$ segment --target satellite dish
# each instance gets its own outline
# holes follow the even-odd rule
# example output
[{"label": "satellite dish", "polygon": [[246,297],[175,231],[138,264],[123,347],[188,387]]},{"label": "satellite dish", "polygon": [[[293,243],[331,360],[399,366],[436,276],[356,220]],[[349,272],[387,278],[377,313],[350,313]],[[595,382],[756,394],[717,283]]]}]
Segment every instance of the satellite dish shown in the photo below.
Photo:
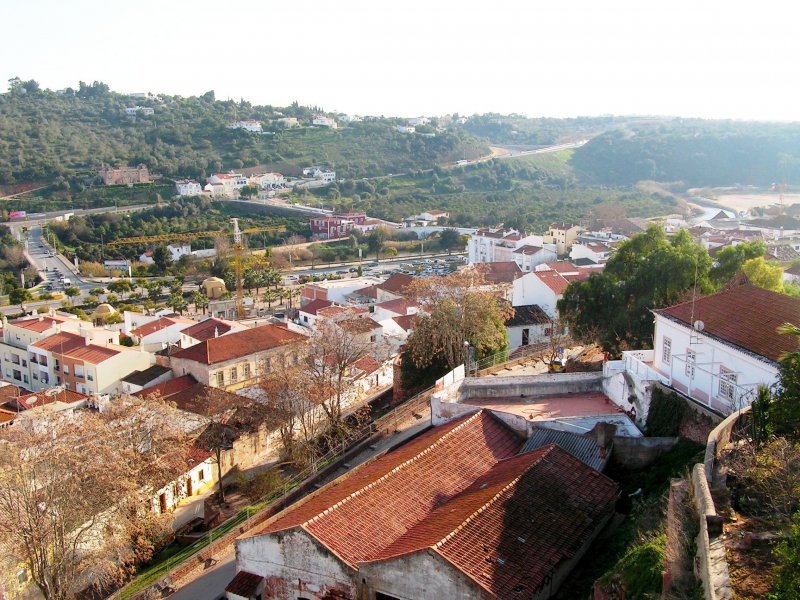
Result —
[{"label": "satellite dish", "polygon": [[698,332],[702,332],[704,328],[704,322],[700,320],[695,320],[693,324],[693,328]]}]

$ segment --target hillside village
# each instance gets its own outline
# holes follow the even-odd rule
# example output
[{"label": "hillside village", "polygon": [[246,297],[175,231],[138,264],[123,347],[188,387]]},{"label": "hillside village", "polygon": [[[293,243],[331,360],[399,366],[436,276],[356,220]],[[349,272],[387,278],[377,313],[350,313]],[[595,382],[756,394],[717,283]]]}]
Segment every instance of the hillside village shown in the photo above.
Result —
[{"label": "hillside village", "polygon": [[[571,283],[591,281],[625,245],[655,228],[668,239],[686,235],[712,259],[725,249],[761,241],[766,257],[788,263],[800,256],[799,204],[778,215],[753,218],[723,212],[692,223],[678,215],[652,221],[627,217],[585,224],[555,223],[538,235],[499,225],[458,231],[465,243],[463,256],[411,261],[386,271],[378,263],[344,276],[298,284],[298,303],[279,314],[259,314],[250,303],[241,314],[220,296],[226,282],[211,277],[202,284],[210,312],[185,316],[164,308],[143,313],[127,311],[108,325],[104,316],[115,309],[101,303],[89,322],[54,308],[3,320],[0,347],[0,435],[9,446],[63,423],[77,424],[130,407],[181,427],[170,454],[182,457],[162,479],[143,480],[137,491],[147,518],[164,516],[169,538],[189,545],[225,521],[226,494],[279,464],[313,465],[312,478],[321,455],[363,440],[360,427],[419,392],[410,426],[417,435],[383,432],[393,444],[353,467],[340,456],[334,481],[313,485],[281,510],[264,507],[235,541],[235,575],[224,590],[230,600],[261,598],[546,598],[555,596],[599,535],[616,517],[621,485],[608,474],[609,464],[640,470],[676,445],[678,433],[653,437],[651,411],[665,393],[681,399],[701,425],[688,435],[701,444],[715,424],[755,402],[760,387],[778,383],[782,356],[796,350],[796,340],[776,332],[781,325],[800,321],[800,299],[757,286],[740,276],[711,294],[696,293],[652,311],[652,347],[626,348],[617,356],[591,350],[590,340],[574,340],[560,303]],[[503,308],[503,347],[494,355],[467,336],[457,343],[457,364],[441,364],[433,388],[410,387],[403,372],[414,355],[408,351],[420,324],[435,317],[442,301],[424,295],[432,290],[484,295]],[[353,212],[311,217],[308,228],[319,239],[335,239],[389,225],[435,237],[447,229],[448,212],[432,209],[393,225]],[[269,193],[288,184],[281,174],[213,174],[205,187],[187,179],[176,183],[178,195],[210,194],[216,201],[234,197],[247,185]],[[5,598],[32,597],[41,581],[18,544],[1,545]],[[76,566],[99,551],[88,526],[74,547]],[[89,566],[66,592],[77,593],[93,576]],[[795,266],[781,275],[789,287],[800,281]],[[130,181],[132,174],[106,171],[110,182]],[[316,166],[307,175],[325,182],[331,172]],[[198,556],[215,559],[214,543]]]}]

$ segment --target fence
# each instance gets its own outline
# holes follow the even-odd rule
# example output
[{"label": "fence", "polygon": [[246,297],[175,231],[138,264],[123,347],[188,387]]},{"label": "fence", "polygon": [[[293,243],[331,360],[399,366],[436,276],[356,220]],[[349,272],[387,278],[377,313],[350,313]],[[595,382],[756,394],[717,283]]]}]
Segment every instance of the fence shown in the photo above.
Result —
[{"label": "fence", "polygon": [[[305,469],[283,482],[282,486],[257,502],[242,509],[234,516],[210,531],[200,539],[161,562],[143,571],[132,582],[110,597],[121,600],[130,599],[145,600],[149,587],[164,578],[174,579],[187,573],[198,566],[204,559],[203,555],[198,556],[199,562],[186,565],[187,561],[205,549],[211,550],[206,553],[209,560],[215,551],[232,542],[237,537],[258,524],[265,521],[282,509],[298,495],[302,494],[304,486],[310,485],[315,477],[342,458],[349,452],[361,448],[367,441],[393,433],[404,422],[417,416],[428,404],[433,388],[428,388],[346,437],[338,447],[317,458]],[[186,569],[177,569],[185,565]]]},{"label": "fence", "polygon": [[479,377],[496,371],[500,369],[524,363],[532,358],[540,358],[550,353],[552,349],[551,342],[542,342],[524,346],[522,346],[511,353],[504,351],[471,363],[467,372],[466,377]]}]

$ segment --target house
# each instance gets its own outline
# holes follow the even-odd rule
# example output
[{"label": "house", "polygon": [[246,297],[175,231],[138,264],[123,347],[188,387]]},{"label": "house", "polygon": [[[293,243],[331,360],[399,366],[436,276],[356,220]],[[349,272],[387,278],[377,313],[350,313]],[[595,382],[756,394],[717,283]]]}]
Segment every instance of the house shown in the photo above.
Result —
[{"label": "house", "polygon": [[548,247],[525,244],[513,250],[512,255],[520,270],[527,272],[533,271],[537,265],[556,260],[557,256],[555,249],[550,244]]},{"label": "house", "polygon": [[175,182],[177,195],[182,196],[197,196],[201,195],[203,191],[202,186],[198,182],[188,179],[183,180],[178,180]]},{"label": "house", "polygon": [[187,348],[194,345],[212,338],[217,338],[232,333],[247,330],[246,326],[238,322],[221,319],[214,317],[209,317],[197,323],[181,330],[181,334],[179,344],[182,348]]},{"label": "house", "polygon": [[547,251],[547,255],[542,255],[542,259],[551,256],[556,253],[556,247],[551,244],[545,245],[544,237],[522,233],[514,229],[505,230],[501,227],[481,229],[470,235],[467,245],[468,264],[514,261],[518,262],[519,266],[524,269],[525,262],[517,259],[514,252],[527,246],[541,248]]},{"label": "house", "polygon": [[212,461],[212,452],[201,447],[193,446],[188,451],[186,457],[186,471],[175,479],[156,491],[151,500],[151,511],[156,514],[163,514],[174,511],[182,501],[205,492],[215,483],[215,470]]},{"label": "house", "polygon": [[487,411],[479,411],[434,428],[381,457],[361,465],[268,520],[256,534],[236,540],[237,574],[229,586],[228,598],[255,598],[259,592],[278,598],[327,598],[381,600],[396,598],[550,598],[613,513],[617,484],[553,444],[519,455],[524,440]]},{"label": "house", "polygon": [[362,122],[363,118],[359,116],[355,115],[340,115],[339,120],[345,123]]},{"label": "house", "polygon": [[248,180],[249,185],[258,187],[260,189],[273,189],[285,186],[286,182],[286,178],[281,174],[272,172],[273,173],[265,173],[258,175],[251,175]]},{"label": "house", "polygon": [[797,341],[791,336],[778,334],[776,329],[785,322],[797,323],[800,319],[800,300],[743,283],[696,300],[653,311],[655,318],[654,351],[643,351],[642,359],[672,387],[700,403],[722,414],[727,414],[751,403],[759,385],[771,385],[778,380],[778,363],[782,353],[797,350]]},{"label": "house", "polygon": [[381,344],[383,340],[383,335],[382,326],[369,316],[357,316],[335,321],[337,326],[348,334],[351,338],[356,346],[373,347],[374,344]]},{"label": "house", "polygon": [[218,337],[212,337],[170,355],[170,364],[175,376],[191,375],[199,382],[207,386],[232,390],[257,383],[261,375],[268,373],[285,365],[297,365],[306,351],[307,337],[276,325],[269,324],[232,333]]},{"label": "house", "polygon": [[257,120],[240,120],[230,123],[227,127],[230,129],[242,129],[249,132],[256,133],[263,133],[262,126],[262,122]]},{"label": "house", "polygon": [[365,219],[363,222],[354,224],[354,229],[357,229],[363,233],[368,233],[375,230],[379,227],[386,225],[386,222],[376,219]]},{"label": "house", "polygon": [[508,338],[508,349],[509,353],[520,347],[540,343],[549,340],[552,325],[552,320],[544,310],[537,305],[530,305],[514,306],[514,315],[505,322]]},{"label": "house", "polygon": [[324,239],[336,239],[348,236],[355,226],[354,221],[341,217],[331,216],[333,217],[315,217],[310,219],[309,225],[312,235]]},{"label": "house", "polygon": [[122,393],[129,394],[134,394],[152,386],[165,382],[173,377],[171,369],[157,363],[142,371],[137,370],[130,373],[121,379]]},{"label": "house", "polygon": [[127,116],[135,116],[140,113],[147,116],[154,114],[154,109],[150,107],[143,107],[137,105],[137,106],[125,108],[125,112]]},{"label": "house", "polygon": [[799,263],[785,269],[783,273],[783,281],[791,283],[800,283],[800,263]]},{"label": "house", "polygon": [[611,252],[611,248],[605,244],[597,242],[589,242],[585,243],[579,242],[574,242],[569,254],[570,260],[574,262],[583,259],[588,259],[591,263],[598,264],[607,262],[610,257]]},{"label": "house", "polygon": [[299,120],[295,117],[282,117],[273,121],[284,128],[291,128],[299,126]]},{"label": "house", "polygon": [[301,305],[304,306],[313,300],[318,299],[327,300],[337,304],[343,305],[348,303],[348,300],[351,295],[367,287],[377,286],[383,282],[380,278],[365,276],[364,277],[348,278],[310,283],[305,284],[301,291]]},{"label": "house", "polygon": [[81,334],[61,332],[42,339],[29,346],[30,362],[38,367],[32,370],[32,389],[36,390],[63,385],[68,389],[87,395],[114,394],[121,392],[121,379],[131,372],[148,368],[151,363],[151,356],[142,349],[133,349],[107,341],[94,341],[91,332],[86,331]]},{"label": "house", "polygon": [[333,305],[332,301],[321,299],[314,299],[298,309],[298,315],[297,320],[300,324],[308,327],[314,330],[317,317],[317,313],[321,309],[327,308]]},{"label": "house", "polygon": [[441,220],[445,220],[450,218],[450,214],[448,211],[434,210],[420,213],[419,218],[422,220],[428,221],[432,224],[437,224]]},{"label": "house", "polygon": [[385,320],[400,316],[415,314],[419,313],[419,306],[415,301],[402,298],[390,300],[375,304],[373,308],[372,318],[376,321],[381,322]]},{"label": "house", "polygon": [[144,183],[150,183],[151,180],[148,168],[144,164],[140,164],[135,167],[119,167],[115,168],[109,167],[103,167],[97,170],[97,176],[100,177],[105,185],[126,185]]},{"label": "house", "polygon": [[402,273],[394,272],[389,278],[375,286],[376,303],[380,303],[403,298],[408,293],[407,288],[416,278],[414,276]]},{"label": "house", "polygon": [[53,413],[57,412],[66,415],[70,415],[89,405],[89,396],[59,386],[33,393],[25,393],[21,392],[17,395],[0,402],[0,427],[11,425],[22,412],[32,411]]},{"label": "house", "polygon": [[422,126],[431,124],[431,119],[426,117],[418,117],[412,118],[407,120],[408,124],[412,126]]},{"label": "house", "polygon": [[338,127],[335,119],[325,116],[319,115],[314,117],[312,121],[312,125],[326,127],[332,129],[337,129]]},{"label": "house", "polygon": [[395,125],[395,130],[401,133],[403,133],[410,134],[415,133],[416,130],[414,126],[406,125]]},{"label": "house", "polygon": [[242,174],[231,171],[227,173],[221,173],[213,174],[207,179],[207,184],[204,188],[205,191],[216,197],[220,197],[235,198],[239,196],[239,190],[248,184],[248,178]]},{"label": "house", "polygon": [[544,243],[556,245],[557,255],[562,256],[569,253],[573,244],[582,230],[580,226],[561,222],[551,224],[548,230],[543,237]]},{"label": "house", "polygon": [[524,306],[537,305],[552,319],[558,318],[556,305],[570,283],[561,273],[551,270],[528,272],[513,282],[512,301],[513,306]]},{"label": "house", "polygon": [[191,246],[188,244],[170,244],[166,247],[170,254],[170,258],[171,262],[177,262],[184,256],[191,256]]}]

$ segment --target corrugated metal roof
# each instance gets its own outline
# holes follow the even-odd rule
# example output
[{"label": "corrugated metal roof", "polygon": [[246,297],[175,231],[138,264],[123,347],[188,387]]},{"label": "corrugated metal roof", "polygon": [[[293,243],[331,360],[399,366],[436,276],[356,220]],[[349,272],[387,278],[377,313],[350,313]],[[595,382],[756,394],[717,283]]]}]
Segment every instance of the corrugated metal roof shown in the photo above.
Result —
[{"label": "corrugated metal roof", "polygon": [[602,472],[611,454],[611,445],[603,454],[594,437],[586,435],[580,435],[574,433],[544,428],[535,428],[520,452],[520,454],[531,452],[550,444],[555,444],[596,470]]}]

